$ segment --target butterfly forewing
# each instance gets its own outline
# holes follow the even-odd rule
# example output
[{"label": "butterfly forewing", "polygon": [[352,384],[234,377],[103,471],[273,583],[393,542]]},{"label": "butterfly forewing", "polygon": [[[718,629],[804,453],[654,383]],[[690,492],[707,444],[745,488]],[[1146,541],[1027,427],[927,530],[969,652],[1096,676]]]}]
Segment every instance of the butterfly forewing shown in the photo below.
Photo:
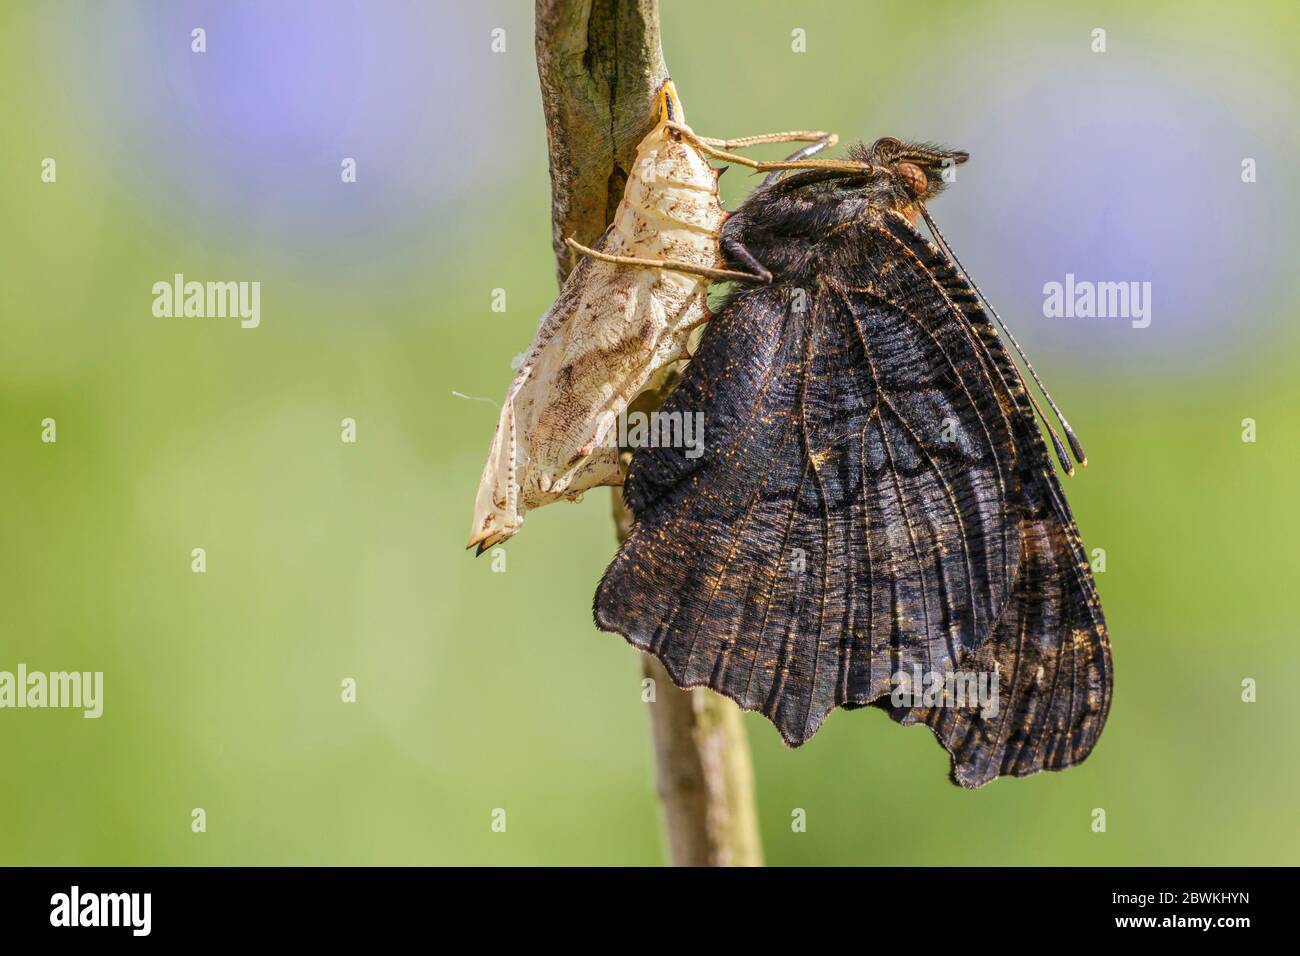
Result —
[{"label": "butterfly forewing", "polygon": [[968,322],[916,258],[898,254],[896,236],[866,225],[841,233],[811,288],[784,282],[736,295],[715,318],[664,414],[705,411],[706,452],[694,462],[674,448],[646,448],[635,455],[626,491],[637,523],[596,593],[597,623],[660,657],[679,685],[707,686],[768,715],[791,745],[807,740],[836,705],[869,703],[889,692],[892,675],[915,664],[936,672],[955,668],[988,638],[1013,589],[1021,552],[1020,479],[1013,451],[1006,389],[989,371]]},{"label": "butterfly forewing", "polygon": [[1110,645],[1101,608],[1078,532],[1025,391],[1008,352],[984,316],[973,289],[947,262],[904,222],[893,221],[890,231],[937,283],[970,324],[982,362],[1012,401],[1012,430],[1021,491],[1021,561],[1016,586],[992,638],[962,663],[965,672],[998,675],[998,695],[994,707],[893,706],[887,698],[876,702],[901,723],[927,723],[951,755],[953,782],[976,788],[1001,775],[1025,776],[1046,769],[1062,770],[1086,759],[1102,730],[1110,704],[1112,680]]}]

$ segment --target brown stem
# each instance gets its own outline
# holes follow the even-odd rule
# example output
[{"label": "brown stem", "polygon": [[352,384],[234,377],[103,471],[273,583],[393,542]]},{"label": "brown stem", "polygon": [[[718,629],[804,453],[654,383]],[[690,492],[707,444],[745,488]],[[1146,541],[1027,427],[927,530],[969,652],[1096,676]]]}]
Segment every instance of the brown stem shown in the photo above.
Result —
[{"label": "brown stem", "polygon": [[[660,46],[658,0],[536,0],[536,54],[548,135],[552,192],[553,245],[561,284],[577,260],[564,241],[570,236],[590,246],[608,225],[622,196],[638,143],[651,128],[653,94],[667,74]],[[752,765],[739,710],[730,701],[707,690],[678,690],[657,660],[643,654],[643,673],[654,681],[654,699],[650,705],[658,793],[662,804],[670,859],[674,865],[761,865]],[[620,542],[632,524],[618,488],[614,490],[614,514]],[[645,396],[639,405],[656,406],[661,396]]]}]

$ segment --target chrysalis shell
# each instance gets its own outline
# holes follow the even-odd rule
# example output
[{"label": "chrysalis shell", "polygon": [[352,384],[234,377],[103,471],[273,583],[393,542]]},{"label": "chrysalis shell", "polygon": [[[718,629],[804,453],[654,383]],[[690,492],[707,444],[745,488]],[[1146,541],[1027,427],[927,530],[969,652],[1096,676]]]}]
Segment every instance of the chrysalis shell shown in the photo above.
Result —
[{"label": "chrysalis shell", "polygon": [[[583,257],[565,282],[555,303],[541,321],[533,343],[508,390],[478,490],[469,545],[482,551],[518,533],[526,512],[597,486],[621,484],[616,425],[632,400],[644,390],[656,387],[671,364],[684,356],[690,332],[708,320],[707,279],[665,269],[631,267]],[[719,234],[726,215],[718,196],[718,170],[667,124],[686,122],[670,80],[659,92],[659,122],[641,142],[621,202],[596,248],[606,254],[654,259],[671,259],[714,268],[720,265]]]}]

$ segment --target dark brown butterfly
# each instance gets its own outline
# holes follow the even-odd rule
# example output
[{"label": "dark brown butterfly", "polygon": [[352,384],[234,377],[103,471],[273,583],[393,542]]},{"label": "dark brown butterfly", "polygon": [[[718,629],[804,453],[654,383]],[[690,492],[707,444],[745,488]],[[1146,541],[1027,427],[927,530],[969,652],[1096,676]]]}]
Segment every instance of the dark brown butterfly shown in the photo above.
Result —
[{"label": "dark brown butterfly", "polygon": [[[954,783],[973,788],[998,777],[1069,767],[1087,757],[1102,730],[1110,703],[1112,668],[1104,619],[1079,536],[1034,416],[1038,408],[960,265],[917,231],[922,215],[943,245],[924,204],[944,187],[944,169],[966,160],[966,154],[886,138],[855,154],[861,170],[805,172],[757,189],[723,228],[722,247],[734,264],[769,279],[734,291],[710,325],[664,414],[704,411],[707,451],[694,459],[671,447],[636,451],[624,491],[636,525],[602,580],[594,602],[597,624],[658,657],[680,687],[707,686],[770,718],[791,747],[809,740],[832,709],[874,704],[904,724],[927,722],[952,756]],[[996,709],[896,698],[897,675],[914,669],[941,674],[961,670],[997,674],[1000,702]],[[1058,455],[1071,471],[1062,443],[1047,425]],[[1082,463],[1082,450],[1062,417],[1067,438]]]}]

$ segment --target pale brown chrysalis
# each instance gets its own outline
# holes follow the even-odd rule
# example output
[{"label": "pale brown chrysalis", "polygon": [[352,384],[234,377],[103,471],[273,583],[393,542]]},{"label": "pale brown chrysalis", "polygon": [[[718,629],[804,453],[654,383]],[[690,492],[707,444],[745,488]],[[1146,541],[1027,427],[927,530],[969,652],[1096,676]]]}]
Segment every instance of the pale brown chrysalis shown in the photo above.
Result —
[{"label": "pale brown chrysalis", "polygon": [[705,153],[737,160],[758,168],[797,168],[814,162],[757,164],[710,147],[820,138],[821,145],[834,144],[834,135],[822,133],[787,133],[727,142],[697,138],[687,125],[672,81],[665,81],[657,97],[658,123],[643,140],[612,223],[591,251],[581,259],[543,319],[507,393],[479,487],[468,546],[483,551],[517,533],[527,512],[562,498],[574,499],[589,488],[622,483],[616,425],[636,395],[661,383],[671,364],[686,357],[689,335],[708,320],[707,293],[710,278],[753,278],[720,269],[719,234],[726,216],[717,193],[720,170],[709,163]]}]

